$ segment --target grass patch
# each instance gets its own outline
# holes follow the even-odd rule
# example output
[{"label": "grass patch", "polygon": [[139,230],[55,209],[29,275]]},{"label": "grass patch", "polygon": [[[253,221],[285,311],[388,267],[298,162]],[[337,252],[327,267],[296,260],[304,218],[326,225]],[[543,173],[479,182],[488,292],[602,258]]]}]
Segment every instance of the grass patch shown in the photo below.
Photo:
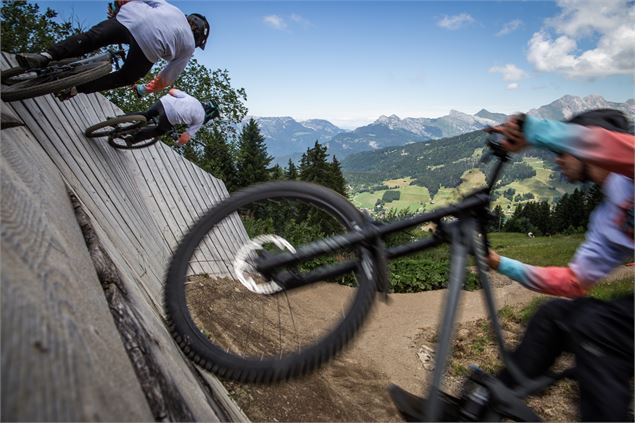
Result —
[{"label": "grass patch", "polygon": [[[400,195],[399,199],[385,204],[385,209],[403,210],[408,209],[412,211],[417,211],[430,203],[430,196],[427,188],[419,186],[409,185],[402,185],[390,191],[398,191]],[[377,201],[382,199],[383,195],[389,190],[381,190],[373,192],[364,192],[353,195],[351,202],[357,207],[373,210]],[[403,179],[388,180],[383,182],[384,185],[394,187],[407,182],[411,179],[405,178]]]},{"label": "grass patch", "polygon": [[614,298],[633,294],[634,290],[634,282],[632,278],[626,278],[610,282],[600,283],[593,287],[589,295],[602,300],[609,300]]},{"label": "grass patch", "polygon": [[491,246],[497,253],[520,261],[526,263],[539,266],[567,266],[579,245],[584,241],[584,234],[562,235],[556,235],[548,237],[542,237],[528,238],[526,234],[516,233],[490,233],[489,238]]}]

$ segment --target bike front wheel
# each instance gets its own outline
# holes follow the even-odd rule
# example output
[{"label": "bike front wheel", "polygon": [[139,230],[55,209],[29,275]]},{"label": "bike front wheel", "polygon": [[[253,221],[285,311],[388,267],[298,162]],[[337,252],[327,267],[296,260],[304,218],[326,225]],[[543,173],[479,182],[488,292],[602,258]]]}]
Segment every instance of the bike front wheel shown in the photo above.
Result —
[{"label": "bike front wheel", "polygon": [[170,331],[180,347],[195,363],[220,376],[237,381],[268,383],[304,375],[318,368],[341,350],[357,332],[371,307],[376,289],[373,277],[373,265],[369,251],[364,246],[354,246],[301,263],[288,270],[301,273],[346,261],[353,264],[347,273],[292,290],[285,290],[251,267],[254,257],[273,255],[327,237],[348,232],[364,224],[364,217],[345,198],[326,188],[310,183],[286,181],[262,184],[240,191],[207,212],[187,233],[176,250],[169,267],[164,295],[164,305]]},{"label": "bike front wheel", "polygon": [[34,70],[15,67],[2,72],[2,90],[0,94],[3,101],[8,102],[26,99],[59,92],[59,91],[90,82],[106,75],[111,72],[112,68],[110,61],[101,61],[103,62],[53,64],[42,70]]},{"label": "bike front wheel", "polygon": [[128,150],[132,149],[136,149],[145,148],[155,144],[159,141],[159,138],[157,137],[147,139],[136,142],[129,142],[121,138],[115,137],[109,137],[108,142],[113,148]]}]

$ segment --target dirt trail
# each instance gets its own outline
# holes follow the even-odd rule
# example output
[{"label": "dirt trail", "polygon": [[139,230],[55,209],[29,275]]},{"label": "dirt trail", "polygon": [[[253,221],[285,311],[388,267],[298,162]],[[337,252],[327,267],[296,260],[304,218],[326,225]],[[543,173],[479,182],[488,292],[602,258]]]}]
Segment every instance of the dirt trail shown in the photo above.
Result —
[{"label": "dirt trail", "polygon": [[[420,347],[415,341],[422,331],[438,325],[447,290],[411,294],[391,294],[389,304],[377,300],[371,315],[354,341],[341,355],[316,373],[298,380],[270,386],[226,383],[228,389],[239,405],[253,421],[401,421],[400,417],[387,395],[386,388],[392,382],[416,394],[422,394],[432,372],[426,369],[417,354]],[[496,308],[508,305],[523,305],[538,295],[497,274],[490,274],[494,287]],[[338,304],[349,288],[337,285],[326,284],[313,290],[310,307],[325,314],[332,313],[333,304]],[[462,292],[458,318],[458,323],[472,321],[486,316],[481,291]],[[635,275],[633,268],[621,267],[607,279],[612,280]]]}]

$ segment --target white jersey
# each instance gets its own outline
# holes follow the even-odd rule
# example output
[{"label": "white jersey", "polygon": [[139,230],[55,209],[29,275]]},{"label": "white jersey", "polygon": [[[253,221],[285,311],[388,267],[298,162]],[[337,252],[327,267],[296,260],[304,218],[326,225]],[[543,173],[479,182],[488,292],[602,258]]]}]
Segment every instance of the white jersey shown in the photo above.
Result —
[{"label": "white jersey", "polygon": [[182,91],[173,88],[169,92],[169,94],[159,98],[164,108],[167,119],[172,125],[183,124],[188,125],[187,133],[193,137],[203,124],[205,119],[205,112],[203,107],[199,100]]},{"label": "white jersey", "polygon": [[115,18],[128,29],[148,60],[154,64],[160,59],[165,59],[168,63],[158,76],[164,82],[166,86],[174,82],[187,65],[195,50],[195,40],[187,18],[181,10],[164,0],[132,0],[122,6]]}]

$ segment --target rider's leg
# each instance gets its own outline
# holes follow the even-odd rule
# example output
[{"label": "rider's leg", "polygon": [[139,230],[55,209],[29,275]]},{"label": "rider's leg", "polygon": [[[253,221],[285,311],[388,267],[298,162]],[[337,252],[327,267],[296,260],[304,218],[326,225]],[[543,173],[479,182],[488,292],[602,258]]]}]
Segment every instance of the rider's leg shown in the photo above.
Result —
[{"label": "rider's leg", "polygon": [[[552,366],[558,356],[569,348],[567,340],[569,335],[568,322],[572,314],[580,305],[579,300],[575,301],[559,299],[550,301],[539,308],[529,322],[522,340],[516,349],[511,353],[510,358],[526,377],[534,378],[543,374]],[[498,375],[500,381],[513,388],[517,383],[508,370],[504,368]]]},{"label": "rider's leg", "polygon": [[132,137],[132,142],[138,142],[147,139],[158,137],[163,135],[172,129],[173,129],[173,125],[168,120],[165,114],[165,111],[160,101],[158,101],[148,111],[146,117],[150,116],[150,118],[158,116],[158,125],[143,128]]},{"label": "rider's leg", "polygon": [[154,64],[148,60],[136,41],[131,40],[129,50],[127,56],[123,65],[120,69],[94,81],[78,86],[77,91],[81,93],[88,93],[104,91],[124,86],[131,85],[146,75]]},{"label": "rider's leg", "polygon": [[160,115],[165,113],[163,106],[160,100],[156,101],[151,108],[144,112],[138,113],[145,116],[147,120],[149,120]]},{"label": "rider's leg", "polygon": [[582,421],[627,421],[632,419],[629,415],[629,408],[632,400],[631,383],[633,376],[633,359],[634,301],[632,296],[611,301],[596,301],[585,308],[584,313],[580,313],[572,332],[576,340],[574,349],[576,361],[576,376],[580,390],[581,417]]},{"label": "rider's leg", "polygon": [[91,28],[86,32],[72,36],[48,48],[47,52],[52,56],[53,60],[59,60],[64,58],[75,57],[92,52],[102,47],[114,44],[129,44],[133,38],[125,26],[118,22],[116,19],[112,18],[101,22]]},{"label": "rider's leg", "polygon": [[58,60],[82,55],[96,50],[101,47],[119,43],[128,44],[134,40],[127,28],[113,18],[105,20],[94,26],[86,32],[74,35],[48,48],[45,52],[39,53],[24,53],[16,55],[16,59],[21,66],[29,68],[34,67],[43,67],[47,65],[50,60]]}]

